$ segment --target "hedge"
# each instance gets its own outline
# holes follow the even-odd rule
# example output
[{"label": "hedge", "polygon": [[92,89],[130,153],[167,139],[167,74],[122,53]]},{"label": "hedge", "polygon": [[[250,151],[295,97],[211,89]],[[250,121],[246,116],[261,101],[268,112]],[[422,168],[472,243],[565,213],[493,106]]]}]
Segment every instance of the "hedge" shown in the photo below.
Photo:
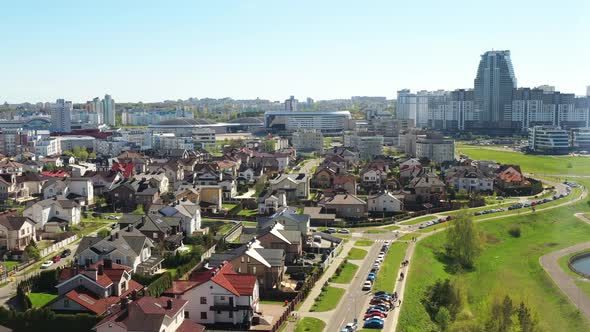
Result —
[{"label": "hedge", "polygon": [[0,325],[7,327],[16,332],[56,331],[65,332],[86,332],[91,330],[104,317],[95,315],[83,314],[56,314],[52,311],[44,308],[36,309],[30,309],[24,312],[19,312],[0,307]]},{"label": "hedge", "polygon": [[158,297],[168,289],[173,286],[172,285],[172,277],[170,273],[169,272],[165,272],[157,279],[151,283],[147,286],[148,291],[147,289],[148,296],[154,297]]}]

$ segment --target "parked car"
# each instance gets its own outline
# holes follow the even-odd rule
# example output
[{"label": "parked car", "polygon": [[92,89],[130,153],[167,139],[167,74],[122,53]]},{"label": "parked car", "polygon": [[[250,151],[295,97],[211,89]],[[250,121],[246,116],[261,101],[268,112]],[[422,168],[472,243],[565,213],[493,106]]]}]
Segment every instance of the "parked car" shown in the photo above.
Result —
[{"label": "parked car", "polygon": [[363,325],[363,328],[367,328],[382,329],[384,325],[384,324],[383,320],[376,318],[372,318],[372,319],[365,321]]},{"label": "parked car", "polygon": [[57,255],[52,258],[52,262],[55,263],[59,262],[61,259],[62,258],[58,255]]},{"label": "parked car", "polygon": [[328,229],[323,232],[330,234],[335,233],[338,231],[334,228],[328,228]]},{"label": "parked car", "polygon": [[52,264],[53,266],[53,261],[46,261],[41,265],[41,269],[46,269],[50,267]]},{"label": "parked car", "polygon": [[379,311],[383,313],[386,313],[390,310],[386,306],[377,304],[378,305],[371,305],[367,310],[367,312],[372,311]]},{"label": "parked car", "polygon": [[393,296],[394,295],[390,293],[385,291],[378,291],[374,293],[374,296],[378,296],[383,295]]},{"label": "parked car", "polygon": [[63,250],[60,256],[62,257],[60,258],[64,258],[69,256],[70,254],[71,256],[71,251],[70,249],[66,249],[64,250]]},{"label": "parked car", "polygon": [[350,234],[350,231],[347,229],[341,229],[337,231],[339,232],[337,233],[344,234]]},{"label": "parked car", "polygon": [[369,273],[367,277],[367,280],[374,281],[376,277],[376,274],[374,273]]},{"label": "parked car", "polygon": [[374,318],[378,317],[379,318],[386,318],[386,317],[383,313],[379,312],[370,312],[365,314],[364,317],[365,320]]},{"label": "parked car", "polygon": [[366,314],[376,313],[380,313],[382,317],[387,317],[388,315],[388,311],[386,310],[373,309],[369,308],[365,313]]},{"label": "parked car", "polygon": [[372,282],[368,280],[366,280],[363,285],[362,290],[365,291],[370,290],[372,286]]},{"label": "parked car", "polygon": [[343,331],[345,330],[351,332],[356,331],[358,327],[358,326],[356,322],[357,319],[355,319],[355,321],[351,323],[349,323],[344,327]]}]

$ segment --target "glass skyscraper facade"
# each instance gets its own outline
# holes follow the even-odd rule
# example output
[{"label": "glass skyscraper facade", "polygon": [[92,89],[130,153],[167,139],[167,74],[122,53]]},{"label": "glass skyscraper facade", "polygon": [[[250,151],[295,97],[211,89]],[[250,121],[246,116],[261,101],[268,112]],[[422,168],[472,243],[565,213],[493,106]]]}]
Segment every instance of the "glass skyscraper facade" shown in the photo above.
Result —
[{"label": "glass skyscraper facade", "polygon": [[481,55],[481,60],[478,68],[477,75],[474,81],[474,88],[475,106],[480,115],[481,124],[483,128],[512,128],[511,119],[512,95],[513,89],[517,87],[517,83],[510,57],[510,51],[506,50],[499,51],[489,51]]}]

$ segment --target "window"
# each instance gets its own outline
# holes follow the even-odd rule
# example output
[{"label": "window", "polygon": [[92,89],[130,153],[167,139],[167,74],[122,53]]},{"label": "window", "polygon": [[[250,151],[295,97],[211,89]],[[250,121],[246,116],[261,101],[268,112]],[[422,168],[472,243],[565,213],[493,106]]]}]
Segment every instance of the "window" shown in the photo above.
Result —
[{"label": "window", "polygon": [[252,270],[254,275],[255,273],[256,275],[256,266],[253,266]]},{"label": "window", "polygon": [[233,318],[233,311],[229,311],[229,318]]},{"label": "window", "polygon": [[220,296],[220,300],[223,301],[225,300],[225,296]]},{"label": "window", "polygon": [[207,319],[207,312],[202,312],[200,313],[201,319]]},{"label": "window", "polygon": [[200,304],[207,304],[207,298],[205,297],[200,297]]},{"label": "window", "polygon": [[190,317],[189,311],[184,311],[184,317],[185,319],[189,319]]},{"label": "window", "polygon": [[244,258],[242,255],[241,260],[241,262],[244,263]]},{"label": "window", "polygon": [[156,239],[158,238],[158,233],[156,232],[153,233],[153,238]]},{"label": "window", "polygon": [[116,259],[115,262],[117,264],[122,264],[122,263],[121,259]]}]

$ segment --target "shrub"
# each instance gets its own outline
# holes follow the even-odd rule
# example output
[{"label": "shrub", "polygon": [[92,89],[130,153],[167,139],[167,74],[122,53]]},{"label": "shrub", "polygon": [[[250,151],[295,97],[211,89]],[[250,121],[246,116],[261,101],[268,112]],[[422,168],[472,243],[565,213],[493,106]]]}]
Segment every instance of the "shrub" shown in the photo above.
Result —
[{"label": "shrub", "polygon": [[151,283],[147,286],[148,290],[148,295],[152,297],[159,297],[164,291],[172,286],[172,277],[170,273],[169,272],[165,272],[157,279]]},{"label": "shrub", "polygon": [[510,228],[508,232],[512,237],[519,238],[521,235],[521,230],[519,226],[515,225]]}]

